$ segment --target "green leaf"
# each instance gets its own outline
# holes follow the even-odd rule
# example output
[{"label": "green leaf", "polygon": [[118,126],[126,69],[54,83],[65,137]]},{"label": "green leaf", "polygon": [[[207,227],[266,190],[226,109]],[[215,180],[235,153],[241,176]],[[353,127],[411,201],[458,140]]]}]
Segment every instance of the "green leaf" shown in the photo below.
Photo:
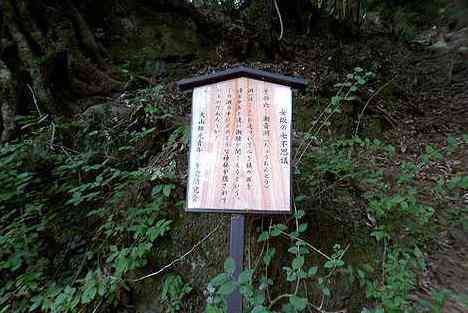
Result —
[{"label": "green leaf", "polygon": [[456,139],[452,136],[448,136],[447,140],[448,150],[451,154],[457,147],[458,143]]},{"label": "green leaf", "polygon": [[305,199],[306,198],[305,195],[298,195],[300,196],[296,196],[294,200],[296,202],[303,202]]},{"label": "green leaf", "polygon": [[429,144],[428,144],[425,149],[426,152],[428,156],[426,156],[430,159],[432,159],[439,160],[443,158],[442,154],[440,153],[438,149],[436,149],[433,145]]},{"label": "green leaf", "polygon": [[379,230],[371,232],[371,236],[375,237],[377,241],[379,241],[387,237],[387,233],[385,231],[381,230]]},{"label": "green leaf", "polygon": [[332,105],[335,106],[339,105],[341,100],[342,100],[342,97],[338,96],[333,96],[331,99]]},{"label": "green leaf", "polygon": [[304,264],[305,259],[304,256],[298,256],[293,259],[292,266],[293,269],[296,270],[300,269]]},{"label": "green leaf", "polygon": [[461,188],[468,189],[468,176],[464,176],[463,178],[462,176],[461,184]]},{"label": "green leaf", "polygon": [[468,189],[468,176],[455,176],[447,183],[447,187],[451,190],[457,188],[461,188]]},{"label": "green leaf", "polygon": [[308,224],[306,223],[302,223],[304,224],[300,224],[298,228],[298,232],[301,233],[306,231],[308,226]]},{"label": "green leaf", "polygon": [[83,293],[81,299],[81,303],[86,304],[91,302],[95,297],[97,292],[97,288],[94,286],[89,286]]},{"label": "green leaf", "polygon": [[267,308],[262,305],[260,305],[255,307],[254,307],[252,311],[250,312],[253,313],[270,313],[270,312]]},{"label": "green leaf", "polygon": [[218,293],[223,296],[226,296],[232,294],[237,287],[236,283],[234,281],[230,280],[225,283],[219,288]]},{"label": "green leaf", "polygon": [[226,273],[220,273],[211,280],[210,283],[213,287],[217,287],[223,284],[230,279],[229,275]]},{"label": "green leaf", "polygon": [[164,196],[169,197],[172,189],[174,188],[174,185],[164,185],[163,188],[163,192]]},{"label": "green leaf", "polygon": [[287,275],[287,277],[286,278],[288,282],[292,282],[297,280],[297,276],[296,272],[292,271],[293,270],[287,267],[283,267],[283,270],[285,270]]},{"label": "green leaf", "polygon": [[288,250],[289,253],[295,254],[299,254],[300,250],[297,246],[292,246],[294,247],[290,247]]},{"label": "green leaf", "polygon": [[[31,312],[39,308],[42,303],[44,299],[42,296],[36,296],[31,299],[33,303],[32,304],[29,311]],[[4,312],[8,312],[5,310],[1,310],[0,312],[2,313]],[[8,305],[7,308],[9,307]]]},{"label": "green leaf", "polygon": [[318,268],[317,266],[313,266],[309,268],[308,273],[309,276],[313,276],[318,272]]},{"label": "green leaf", "polygon": [[276,252],[276,249],[274,248],[270,248],[266,253],[263,258],[263,260],[264,264],[268,266],[271,262],[272,259]]},{"label": "green leaf", "polygon": [[100,283],[98,287],[98,293],[100,297],[101,295],[101,297],[105,295],[107,291],[106,285],[102,283]]},{"label": "green leaf", "polygon": [[239,278],[239,283],[242,284],[247,284],[251,281],[253,272],[252,270],[244,270],[244,271],[240,273]]},{"label": "green leaf", "polygon": [[265,297],[262,293],[258,293],[255,297],[254,300],[254,304],[257,305],[262,305],[265,301]]},{"label": "green leaf", "polygon": [[254,292],[252,287],[249,282],[248,284],[243,284],[239,286],[239,290],[240,294],[244,296],[244,297],[249,299],[253,297]]},{"label": "green leaf", "polygon": [[[1,309],[0,308],[0,313],[7,313],[10,308],[10,305],[6,305],[6,306]],[[30,309],[31,312],[33,309]]]},{"label": "green leaf", "polygon": [[322,287],[322,292],[325,296],[329,297],[331,294],[330,289],[326,287],[324,287],[323,289]]},{"label": "green leaf", "polygon": [[331,269],[335,267],[335,260],[333,259],[331,260],[329,260],[325,262],[324,267],[328,269]]},{"label": "green leaf", "polygon": [[270,236],[268,231],[265,231],[261,233],[257,240],[259,242],[265,241],[269,239],[269,235]]},{"label": "green leaf", "polygon": [[345,264],[343,260],[339,259],[338,258],[335,262],[335,266],[337,267],[341,267],[345,265],[343,264]]},{"label": "green leaf", "polygon": [[224,263],[224,270],[225,272],[230,274],[231,276],[234,273],[236,264],[235,263],[234,259],[231,257],[230,257],[226,259]]},{"label": "green leaf", "polygon": [[283,224],[277,224],[272,227],[271,236],[275,237],[280,235],[283,232],[287,230],[287,226]]},{"label": "green leaf", "polygon": [[303,210],[298,210],[294,213],[294,217],[297,219],[301,219],[305,214],[305,211]]},{"label": "green leaf", "polygon": [[394,156],[396,152],[396,148],[395,147],[391,145],[387,145],[385,148],[385,149],[389,155],[389,156],[393,157]]},{"label": "green leaf", "polygon": [[289,298],[289,302],[296,310],[300,312],[304,310],[306,307],[308,302],[306,298],[302,298],[294,295],[290,297]]},{"label": "green leaf", "polygon": [[223,310],[214,305],[210,304],[209,303],[206,309],[205,313],[226,313]]}]

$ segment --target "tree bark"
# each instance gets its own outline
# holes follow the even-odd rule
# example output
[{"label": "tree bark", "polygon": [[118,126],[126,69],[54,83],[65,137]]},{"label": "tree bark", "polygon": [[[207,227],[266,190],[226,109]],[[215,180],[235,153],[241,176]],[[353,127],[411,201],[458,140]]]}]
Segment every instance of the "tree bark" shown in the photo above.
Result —
[{"label": "tree bark", "polygon": [[[76,99],[93,95],[110,95],[111,91],[119,88],[122,84],[113,78],[109,66],[105,49],[99,44],[81,12],[71,0],[57,1],[33,0],[0,0],[0,61],[3,78],[1,82],[2,94],[1,105],[2,109],[2,140],[10,136],[12,127],[11,116],[13,111],[17,114],[27,114],[38,109],[44,113],[70,114],[81,110],[70,108],[76,105]],[[4,100],[7,94],[10,99],[7,104]]]},{"label": "tree bark", "polygon": [[[25,82],[26,87],[33,91],[38,103],[44,106],[51,102],[51,96],[50,91],[43,80],[37,59],[43,56],[43,49],[41,45],[43,41],[40,34],[35,27],[29,25],[31,17],[26,15],[25,2],[8,1],[5,3],[6,25],[8,34],[12,39],[16,47],[17,53],[17,57],[20,61],[19,70],[29,72],[31,82]],[[7,67],[10,60],[6,60]]]},{"label": "tree bark", "polygon": [[99,65],[103,67],[107,64],[106,63],[100,48],[96,42],[96,41],[86,22],[71,0],[63,0],[69,12],[70,19],[72,20],[75,26],[76,31],[80,41],[86,50]]},{"label": "tree bark", "polygon": [[1,112],[0,121],[0,143],[6,142],[12,138],[14,133],[15,127],[15,119],[16,109],[15,111],[16,87],[14,81],[11,76],[11,73],[4,63],[0,60],[0,114]]}]

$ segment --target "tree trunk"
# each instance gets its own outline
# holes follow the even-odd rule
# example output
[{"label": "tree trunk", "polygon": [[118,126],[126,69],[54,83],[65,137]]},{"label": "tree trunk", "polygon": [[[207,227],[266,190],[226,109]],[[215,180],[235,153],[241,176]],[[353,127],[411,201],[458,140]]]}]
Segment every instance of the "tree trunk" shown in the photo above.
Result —
[{"label": "tree trunk", "polygon": [[11,76],[11,73],[4,63],[0,61],[0,127],[0,143],[6,142],[12,138],[14,132],[15,126],[15,116],[16,112],[15,107],[16,92],[14,82]]},{"label": "tree trunk", "polygon": [[73,22],[75,27],[76,32],[80,41],[88,53],[100,66],[105,67],[106,63],[103,56],[101,52],[102,51],[96,42],[96,41],[86,22],[71,0],[64,0],[69,13],[70,18]]},{"label": "tree trunk", "polygon": [[[71,0],[60,1],[48,0],[0,0],[0,59],[3,73],[9,72],[9,87],[5,87],[6,83],[2,80],[2,93],[7,93],[12,98],[14,110],[18,114],[29,114],[34,111],[67,114],[81,110],[78,108],[71,109],[76,99],[92,95],[110,95],[111,91],[122,85],[112,77],[110,69],[106,59],[106,52],[98,43],[86,20]],[[2,116],[11,116],[11,110],[2,110]],[[3,121],[3,133],[7,130]],[[5,100],[1,108],[11,107],[5,105]],[[7,123],[9,130],[12,123]]]}]

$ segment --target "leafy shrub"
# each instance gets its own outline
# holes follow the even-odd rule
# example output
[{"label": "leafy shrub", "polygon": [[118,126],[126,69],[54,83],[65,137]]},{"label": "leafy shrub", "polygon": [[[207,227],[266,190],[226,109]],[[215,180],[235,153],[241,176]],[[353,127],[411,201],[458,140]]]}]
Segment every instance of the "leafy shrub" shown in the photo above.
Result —
[{"label": "leafy shrub", "polygon": [[169,274],[165,279],[163,284],[161,293],[160,297],[161,301],[166,308],[166,312],[171,313],[180,312],[182,308],[183,298],[187,295],[192,291],[192,287],[191,287],[183,281],[181,276],[173,274]]},{"label": "leafy shrub", "polygon": [[159,240],[170,230],[171,220],[166,207],[173,205],[172,196],[173,184],[163,182],[144,167],[150,155],[148,149],[144,144],[154,132],[154,128],[132,128],[133,120],[117,122],[94,115],[82,123],[61,121],[49,122],[43,118],[28,118],[28,129],[21,141],[0,145],[0,180],[2,187],[0,191],[0,312],[73,312],[100,309],[119,305],[123,294],[132,282],[130,273],[145,266],[157,250]]},{"label": "leafy shrub", "polygon": [[[337,84],[338,92],[304,134],[296,153],[295,181],[301,193],[295,197],[293,216],[288,223],[272,224],[258,235],[257,241],[263,244],[260,257],[262,263],[245,269],[238,278],[233,277],[234,268],[233,259],[226,259],[223,272],[212,278],[207,287],[207,313],[226,312],[226,297],[238,288],[244,299],[245,311],[250,313],[303,312],[309,309],[321,312],[340,309],[327,307],[334,295],[338,293],[336,281],[356,282],[366,295],[355,309],[364,312],[411,312],[415,305],[409,298],[416,285],[416,273],[425,269],[425,252],[436,228],[434,216],[435,208],[449,207],[452,199],[461,199],[461,192],[466,186],[467,178],[460,175],[441,177],[433,184],[420,183],[419,177],[426,170],[458,149],[459,144],[464,144],[464,139],[449,137],[447,147],[441,150],[429,144],[418,160],[395,163],[396,148],[377,139],[360,138],[356,136],[346,139],[326,138],[321,131],[333,123],[332,117],[340,112],[343,101],[352,101],[356,92],[364,87],[372,75],[358,68],[344,83]],[[307,216],[309,212],[317,218],[313,207],[326,207],[330,216],[345,229],[348,245],[341,242],[335,242],[324,249],[314,246],[308,239],[310,230]],[[289,240],[287,261],[280,264],[282,271],[280,275],[273,276],[270,272],[274,262],[281,262],[273,243],[277,236]],[[347,256],[361,250],[368,254],[357,261]],[[274,286],[280,286],[280,293],[274,296]],[[343,206],[342,210],[332,208],[338,203]],[[428,196],[436,200],[431,202],[427,201]],[[353,207],[357,202],[362,205]]]}]

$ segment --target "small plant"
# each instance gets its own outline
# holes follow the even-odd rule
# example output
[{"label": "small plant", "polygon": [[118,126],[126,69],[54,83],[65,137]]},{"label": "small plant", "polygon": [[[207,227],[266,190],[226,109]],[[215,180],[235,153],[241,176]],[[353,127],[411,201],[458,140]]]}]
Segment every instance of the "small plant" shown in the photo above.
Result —
[{"label": "small plant", "polygon": [[163,284],[161,293],[160,298],[161,302],[165,307],[166,311],[164,312],[173,313],[179,312],[182,308],[183,304],[183,298],[187,295],[192,291],[192,287],[188,284],[183,281],[181,276],[173,274],[169,274],[165,279]]},{"label": "small plant", "polygon": [[347,74],[344,82],[334,84],[338,89],[336,93],[331,99],[328,104],[318,116],[311,124],[311,126],[304,134],[304,141],[300,143],[296,153],[296,165],[298,168],[304,155],[312,144],[322,141],[320,137],[322,130],[330,127],[333,116],[342,112],[343,104],[354,100],[358,97],[356,95],[372,78],[376,77],[374,73],[370,71],[365,71],[359,67],[355,67],[352,73]]},{"label": "small plant", "polygon": [[[337,271],[345,265],[343,259],[346,249],[341,249],[340,245],[335,245],[333,254],[328,256],[300,237],[307,229],[307,224],[300,222],[305,213],[301,210],[297,210],[294,215],[296,229],[290,232],[285,224],[273,225],[259,235],[258,241],[265,244],[265,252],[262,259],[262,269],[246,269],[239,275],[239,279],[235,280],[233,276],[235,265],[233,259],[229,258],[225,261],[223,273],[219,274],[210,281],[207,288],[207,313],[226,312],[226,297],[239,288],[240,293],[244,296],[246,307],[246,312],[257,313],[263,313],[276,312],[277,307],[281,307],[281,312],[303,312],[308,307],[317,308],[321,306],[309,302],[306,289],[301,288],[301,282],[308,280],[315,280],[323,298],[331,296],[330,284]],[[274,284],[274,278],[269,276],[268,272],[277,251],[269,245],[269,239],[280,236],[290,239],[290,246],[288,251],[291,256],[290,266],[283,266],[283,272],[286,281],[291,287],[291,292],[281,294],[272,299],[270,289]],[[308,265],[307,258],[312,252],[318,254],[327,260],[320,266],[323,270],[323,275],[318,275],[318,265]]]}]

